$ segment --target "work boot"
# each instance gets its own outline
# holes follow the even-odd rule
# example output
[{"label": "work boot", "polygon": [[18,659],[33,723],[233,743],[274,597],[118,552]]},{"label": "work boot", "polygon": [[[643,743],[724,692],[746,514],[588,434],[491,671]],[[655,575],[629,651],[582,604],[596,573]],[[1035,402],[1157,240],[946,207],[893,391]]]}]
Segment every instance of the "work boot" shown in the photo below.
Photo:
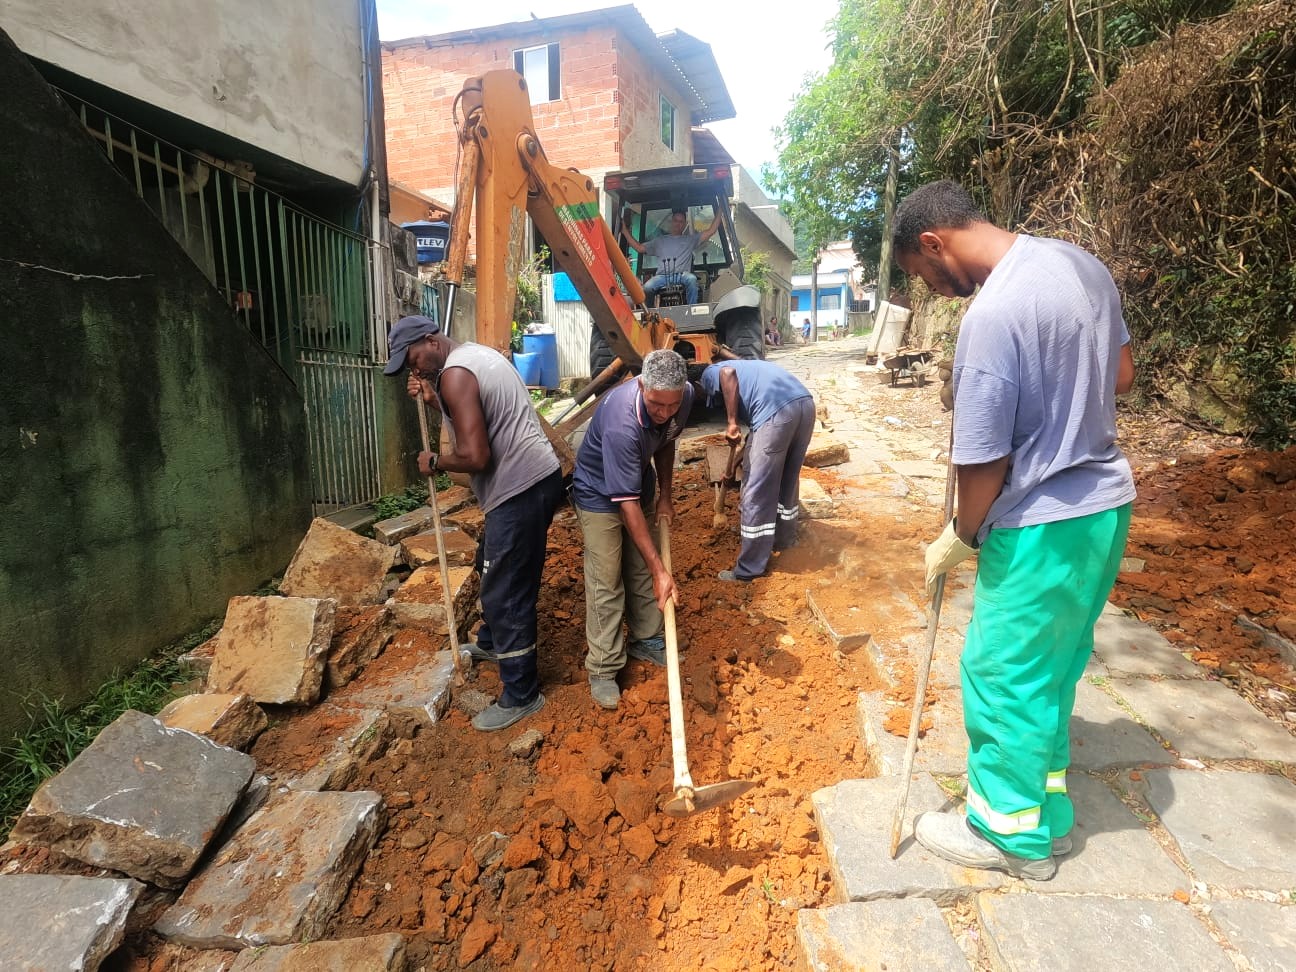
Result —
[{"label": "work boot", "polygon": [[752,578],[739,577],[733,570],[724,569],[718,572],[717,577],[720,581],[750,583]]},{"label": "work boot", "polygon": [[659,636],[637,641],[632,641],[628,648],[628,657],[646,661],[659,666],[666,666],[664,637]]},{"label": "work boot", "polygon": [[1073,846],[1072,836],[1068,835],[1052,838],[1052,852],[1055,857],[1068,855],[1071,851]]},{"label": "work boot", "polygon": [[501,730],[513,725],[522,719],[540,710],[545,705],[546,699],[542,693],[538,693],[535,699],[526,704],[513,707],[505,707],[496,702],[472,718],[472,726],[479,731],[488,732]]},{"label": "work boot", "polygon": [[918,816],[914,830],[916,840],[925,848],[945,859],[964,866],[982,869],[1003,871],[1015,876],[1043,881],[1052,878],[1056,871],[1056,863],[1052,857],[1037,860],[1020,857],[1006,852],[977,832],[962,813],[953,812],[927,812]]},{"label": "work boot", "polygon": [[589,680],[590,684],[591,694],[596,704],[605,709],[614,710],[619,706],[620,690],[615,678],[600,678],[591,676]]},{"label": "work boot", "polygon": [[474,661],[486,662],[494,664],[498,664],[498,659],[493,652],[488,651],[475,642],[460,645],[461,650],[466,650]]}]

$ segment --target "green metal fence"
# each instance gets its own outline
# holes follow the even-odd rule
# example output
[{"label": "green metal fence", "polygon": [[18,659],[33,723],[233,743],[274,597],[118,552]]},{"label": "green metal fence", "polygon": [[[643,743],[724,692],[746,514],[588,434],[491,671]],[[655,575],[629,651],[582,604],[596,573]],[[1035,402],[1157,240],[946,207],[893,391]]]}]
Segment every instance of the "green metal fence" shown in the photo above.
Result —
[{"label": "green metal fence", "polygon": [[309,430],[315,512],[319,514],[371,501],[381,494],[372,368],[385,339],[385,322],[375,306],[373,290],[373,241],[313,216],[277,194],[256,185],[250,167],[183,150],[66,92],[60,93],[107,156],[228,303],[235,314],[296,382],[304,398]]}]

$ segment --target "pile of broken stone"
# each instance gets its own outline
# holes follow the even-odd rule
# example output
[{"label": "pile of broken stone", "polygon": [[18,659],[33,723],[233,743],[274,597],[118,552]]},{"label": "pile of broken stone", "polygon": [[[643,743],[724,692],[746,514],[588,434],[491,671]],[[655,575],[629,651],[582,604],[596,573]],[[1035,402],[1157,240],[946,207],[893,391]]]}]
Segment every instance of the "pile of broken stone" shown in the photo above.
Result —
[{"label": "pile of broken stone", "polygon": [[[318,942],[384,826],[384,803],[375,791],[345,792],[365,763],[381,755],[396,733],[437,722],[447,711],[453,666],[430,506],[375,525],[373,541],[322,518],[314,520],[274,595],[231,598],[220,633],[184,658],[202,690],[177,699],[155,716],[130,710],[104,729],[90,746],[39,789],[9,835],[10,872],[35,859],[46,873],[0,873],[0,968],[97,968],[129,932],[148,928],[177,945],[239,952],[217,967],[246,972],[284,968],[404,970],[404,942],[398,934],[334,942]],[[439,494],[459,639],[474,612],[478,581],[472,563],[481,516],[468,491],[458,487]],[[321,708],[330,732],[312,763],[261,773],[248,751],[273,714],[305,708]],[[398,630],[422,629],[445,646],[424,661],[374,678],[358,678]]]}]

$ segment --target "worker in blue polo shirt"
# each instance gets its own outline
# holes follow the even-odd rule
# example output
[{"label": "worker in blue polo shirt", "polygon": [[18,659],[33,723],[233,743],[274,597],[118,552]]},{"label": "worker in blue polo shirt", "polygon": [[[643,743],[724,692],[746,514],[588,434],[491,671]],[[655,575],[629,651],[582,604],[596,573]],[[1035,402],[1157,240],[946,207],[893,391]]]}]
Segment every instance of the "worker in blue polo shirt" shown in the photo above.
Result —
[{"label": "worker in blue polo shirt", "polygon": [[743,460],[743,483],[739,506],[741,546],[735,569],[719,571],[718,577],[725,581],[749,581],[765,572],[772,552],[795,544],[798,521],[800,471],[813,433],[815,406],[811,394],[795,377],[777,365],[757,358],[715,363],[704,370],[700,383],[709,400],[723,399],[727,421],[726,439],[736,444],[741,436],[739,421],[745,422],[750,430]]},{"label": "worker in blue polo shirt", "polygon": [[[629,656],[660,665],[665,664],[663,607],[676,596],[676,588],[657,551],[647,523],[657,489],[656,520],[673,519],[672,488],[676,441],[687,420],[693,397],[684,359],[673,350],[659,349],[644,357],[640,375],[610,391],[599,405],[577,452],[571,492],[583,534],[586,601],[587,670],[594,702],[605,709],[617,709],[620,693],[616,678]],[[630,641],[628,650],[621,632],[623,618],[628,624]]]}]

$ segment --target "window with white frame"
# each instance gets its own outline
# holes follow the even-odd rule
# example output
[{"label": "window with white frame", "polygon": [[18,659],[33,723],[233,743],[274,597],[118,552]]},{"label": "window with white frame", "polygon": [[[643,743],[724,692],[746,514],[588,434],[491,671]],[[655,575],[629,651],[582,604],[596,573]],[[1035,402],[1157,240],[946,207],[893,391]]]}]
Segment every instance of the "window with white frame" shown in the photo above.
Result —
[{"label": "window with white frame", "polygon": [[531,105],[558,100],[561,96],[559,57],[559,44],[553,44],[513,50],[513,65],[515,70],[524,77],[527,84]]},{"label": "window with white frame", "polygon": [[660,97],[661,113],[661,136],[663,144],[669,149],[673,151],[675,147],[675,134],[676,116],[675,107],[662,93]]}]

